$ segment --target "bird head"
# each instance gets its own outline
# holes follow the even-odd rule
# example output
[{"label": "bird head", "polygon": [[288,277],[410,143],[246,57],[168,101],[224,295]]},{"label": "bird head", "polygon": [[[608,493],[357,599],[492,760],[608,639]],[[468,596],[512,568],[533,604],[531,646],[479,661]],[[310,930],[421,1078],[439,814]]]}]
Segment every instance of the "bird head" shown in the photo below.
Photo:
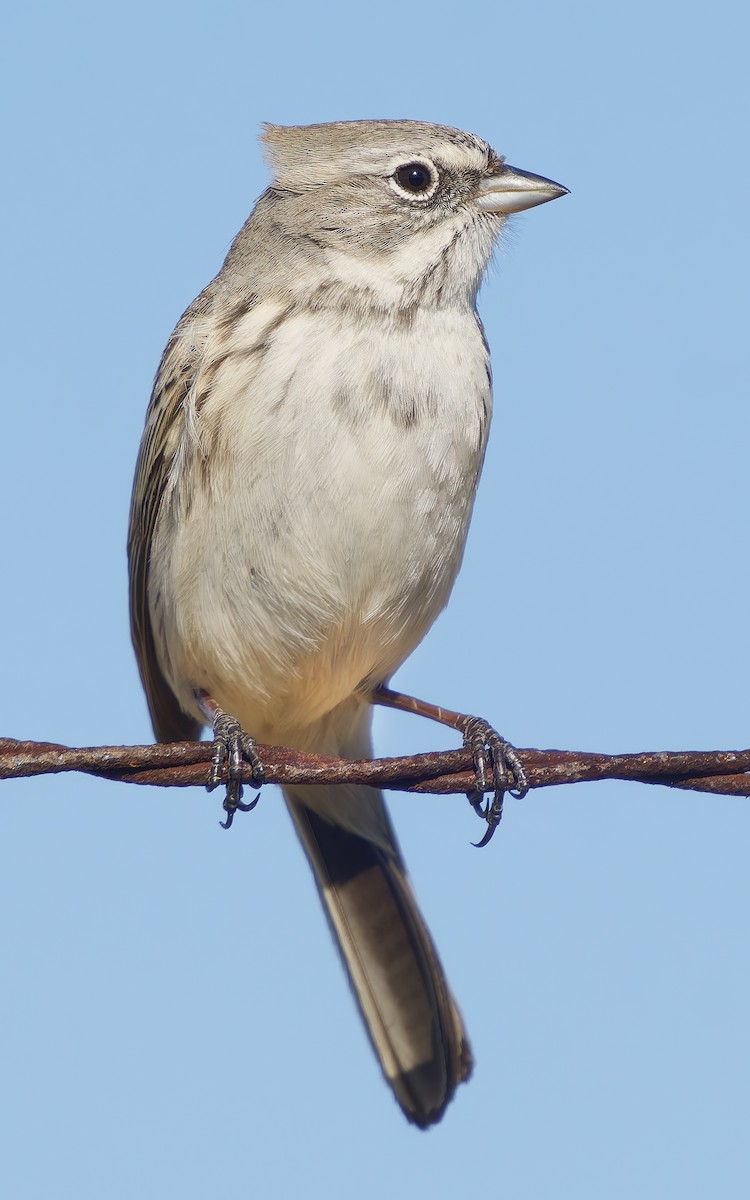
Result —
[{"label": "bird head", "polygon": [[384,304],[416,302],[423,304],[473,301],[500,232],[510,215],[566,194],[567,189],[548,179],[510,166],[485,140],[455,128],[414,121],[373,120],[299,126],[264,125],[262,140],[274,181],[261,204],[271,235],[296,246],[300,259],[315,259],[340,286],[360,287],[379,294]]}]

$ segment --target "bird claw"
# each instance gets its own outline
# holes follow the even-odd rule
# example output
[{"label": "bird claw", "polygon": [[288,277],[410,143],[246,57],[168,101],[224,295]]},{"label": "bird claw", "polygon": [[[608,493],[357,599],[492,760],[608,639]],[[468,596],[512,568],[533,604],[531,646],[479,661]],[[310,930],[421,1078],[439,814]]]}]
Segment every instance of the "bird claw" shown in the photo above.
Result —
[{"label": "bird claw", "polygon": [[[480,842],[473,844],[480,848],[486,846],[491,839],[502,817],[505,792],[517,798],[523,798],[528,791],[528,781],[522,764],[513,746],[503,738],[484,719],[471,717],[463,729],[464,746],[472,751],[476,778],[476,785],[467,795],[475,811],[487,824],[487,828]],[[493,790],[493,798],[484,803],[484,793]]]},{"label": "bird claw", "polygon": [[[231,798],[228,786],[226,798],[222,804],[227,814],[226,820],[218,822],[223,829],[229,829],[232,824],[235,812],[250,812],[255,808],[260,798],[260,792],[255,796],[254,800],[248,803],[244,802],[238,797]],[[240,785],[240,797],[242,790],[242,785]]]},{"label": "bird claw", "polygon": [[226,820],[220,823],[225,830],[231,827],[235,812],[250,812],[257,804],[260,793],[249,803],[242,802],[243,788],[242,778],[244,761],[251,766],[253,786],[260,787],[264,781],[264,769],[257,752],[255,740],[244,731],[236,719],[221,710],[216,714],[213,723],[214,741],[207,790],[212,791],[223,782],[226,767],[226,794],[222,805],[227,815]]}]

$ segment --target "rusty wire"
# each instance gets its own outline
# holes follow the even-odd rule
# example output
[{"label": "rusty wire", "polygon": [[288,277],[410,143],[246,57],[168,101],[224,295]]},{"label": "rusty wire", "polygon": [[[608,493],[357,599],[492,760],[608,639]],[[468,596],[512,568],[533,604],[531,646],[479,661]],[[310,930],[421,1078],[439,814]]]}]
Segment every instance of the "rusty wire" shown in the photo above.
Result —
[{"label": "rusty wire", "polygon": [[[750,796],[750,751],[649,752],[614,755],[528,748],[518,749],[531,789],[596,780],[617,779],[727,795]],[[81,772],[109,780],[165,787],[204,786],[211,754],[210,742],[75,748],[54,744],[0,738],[0,780],[66,772]],[[464,749],[419,754],[405,757],[355,761],[324,757],[273,746],[258,746],[267,783],[304,784],[366,783],[387,789],[432,794],[468,793],[476,781],[470,752]]]}]

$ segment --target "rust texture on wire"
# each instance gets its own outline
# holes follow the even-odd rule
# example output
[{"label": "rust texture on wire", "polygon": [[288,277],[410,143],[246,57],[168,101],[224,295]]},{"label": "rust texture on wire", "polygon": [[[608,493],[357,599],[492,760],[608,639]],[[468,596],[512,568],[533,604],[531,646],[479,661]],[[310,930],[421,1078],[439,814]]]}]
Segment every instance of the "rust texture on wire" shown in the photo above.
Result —
[{"label": "rust texture on wire", "polygon": [[[615,779],[728,795],[750,796],[750,751],[651,752],[614,755],[555,750],[517,749],[531,789],[596,780]],[[201,786],[206,782],[211,754],[211,742],[160,745],[69,748],[61,745],[0,738],[0,780],[66,772],[81,772],[110,780],[166,787]],[[393,790],[438,794],[457,794],[469,792],[476,782],[470,751],[462,749],[394,758],[354,761],[323,757],[262,744],[259,748],[267,782],[326,784],[362,782]],[[251,783],[249,768],[245,779]]]}]

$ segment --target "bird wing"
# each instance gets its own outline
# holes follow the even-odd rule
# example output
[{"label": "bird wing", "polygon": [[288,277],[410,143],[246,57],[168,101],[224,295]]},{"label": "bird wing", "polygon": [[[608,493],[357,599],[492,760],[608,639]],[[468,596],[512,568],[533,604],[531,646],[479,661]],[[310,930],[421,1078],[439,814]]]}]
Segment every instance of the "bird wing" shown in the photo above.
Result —
[{"label": "bird wing", "polygon": [[158,740],[164,742],[196,739],[201,727],[197,721],[183,712],[160,667],[157,656],[148,599],[148,580],[152,541],[161,505],[169,486],[174,465],[184,436],[186,419],[185,403],[197,376],[202,358],[202,348],[189,337],[193,317],[206,311],[209,303],[204,293],[187,311],[177,326],[164,351],[152,391],[137,463],[131,503],[128,539],[131,635],[155,733]]}]

